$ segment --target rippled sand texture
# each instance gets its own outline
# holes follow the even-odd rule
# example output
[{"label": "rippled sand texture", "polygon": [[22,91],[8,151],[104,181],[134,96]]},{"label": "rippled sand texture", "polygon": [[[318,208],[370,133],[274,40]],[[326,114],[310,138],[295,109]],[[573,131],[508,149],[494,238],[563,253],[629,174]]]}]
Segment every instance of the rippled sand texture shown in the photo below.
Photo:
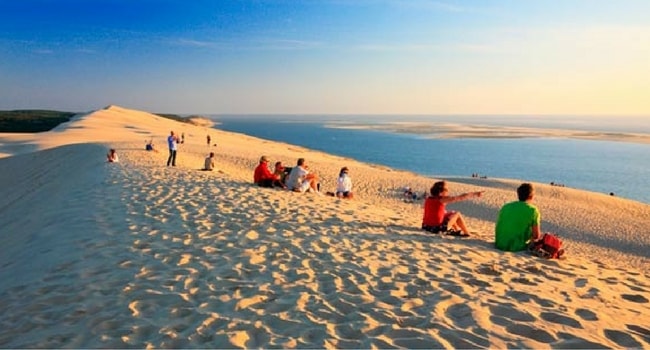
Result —
[{"label": "rippled sand texture", "polygon": [[[165,168],[166,152],[146,153],[140,141],[125,140],[103,145],[79,144],[1,158],[3,188],[0,203],[0,348],[186,347],[217,348],[495,348],[650,348],[650,275],[646,271],[647,255],[625,247],[638,245],[626,235],[616,238],[610,232],[594,233],[604,226],[597,217],[607,205],[645,215],[649,206],[616,198],[600,207],[609,197],[567,189],[540,188],[540,206],[552,206],[557,197],[548,191],[559,191],[570,212],[580,213],[582,221],[563,231],[571,250],[566,260],[547,261],[521,253],[504,253],[493,249],[492,234],[497,203],[507,200],[513,191],[511,182],[470,180],[450,184],[459,191],[486,188],[486,198],[459,206],[478,235],[466,239],[424,234],[417,229],[422,209],[418,203],[404,203],[397,192],[404,181],[421,187],[433,180],[285,145],[267,142],[235,134],[218,134],[218,172],[199,172],[206,149],[201,128],[187,130],[188,143],[180,148],[178,168]],[[350,167],[359,197],[352,201],[253,187],[249,181],[261,149],[273,159],[281,157],[287,162],[301,154],[326,175],[344,163]],[[107,146],[118,148],[120,164],[104,164],[104,154]],[[547,227],[563,228],[562,215],[549,213]],[[166,128],[179,126],[163,121],[162,128],[150,131],[162,139]],[[595,211],[578,210],[586,197]],[[589,254],[609,246],[616,254]],[[323,179],[324,188],[333,187],[333,179]],[[582,237],[597,237],[582,244]]]}]

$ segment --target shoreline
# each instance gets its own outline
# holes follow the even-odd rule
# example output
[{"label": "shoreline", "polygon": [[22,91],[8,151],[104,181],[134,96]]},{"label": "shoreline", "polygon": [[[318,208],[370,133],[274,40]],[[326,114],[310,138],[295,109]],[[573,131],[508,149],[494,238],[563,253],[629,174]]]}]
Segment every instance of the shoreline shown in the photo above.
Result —
[{"label": "shoreline", "polygon": [[[31,141],[15,140],[25,153],[1,159],[3,194],[0,198],[0,293],[5,325],[0,331],[0,345],[7,348],[188,347],[213,348],[252,347],[313,348],[508,348],[650,347],[650,256],[650,233],[640,231],[650,214],[650,205],[575,189],[536,184],[536,201],[542,215],[542,230],[557,232],[569,250],[565,260],[545,260],[525,254],[496,251],[493,242],[494,221],[501,204],[514,200],[517,181],[490,178],[471,183],[449,181],[453,194],[485,189],[483,198],[452,204],[449,209],[460,210],[477,234],[464,240],[421,232],[421,202],[406,203],[400,190],[407,184],[420,191],[437,179],[278,142],[161,119],[147,113],[117,107],[94,112]],[[323,190],[332,190],[340,166],[349,167],[354,184],[354,201],[252,186],[252,172],[262,154],[291,166],[301,156],[320,175]],[[180,146],[177,167],[166,167],[165,137],[171,129],[186,135],[186,143]],[[208,172],[198,170],[207,152],[216,153],[217,171]],[[105,163],[107,148],[117,148],[120,163]],[[159,152],[145,152],[144,141],[153,137]],[[208,132],[218,146],[205,145]]]},{"label": "shoreline", "polygon": [[650,134],[644,133],[615,132],[546,128],[499,126],[472,124],[456,124],[445,122],[386,122],[379,124],[365,123],[341,124],[325,123],[326,127],[342,129],[386,131],[387,132],[420,135],[430,138],[451,139],[475,138],[484,139],[551,138],[621,142],[641,144],[650,144]]}]

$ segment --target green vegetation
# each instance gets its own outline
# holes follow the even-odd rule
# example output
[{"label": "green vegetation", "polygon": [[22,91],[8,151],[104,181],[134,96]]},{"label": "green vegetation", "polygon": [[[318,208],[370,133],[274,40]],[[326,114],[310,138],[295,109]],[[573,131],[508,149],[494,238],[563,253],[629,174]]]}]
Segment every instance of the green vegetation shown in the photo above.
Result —
[{"label": "green vegetation", "polygon": [[9,111],[0,111],[0,132],[27,133],[42,132],[50,130],[62,123],[69,121],[76,113],[72,112],[68,112],[45,110],[13,110]]},{"label": "green vegetation", "polygon": [[[9,111],[0,111],[0,132],[23,133],[32,133],[48,131],[54,128],[62,123],[67,122],[78,113],[70,112],[47,110],[11,110]],[[166,114],[158,113],[157,116],[185,123],[191,123],[190,119],[173,114]]]},{"label": "green vegetation", "polygon": [[180,122],[186,123],[190,123],[190,120],[187,118],[183,117],[173,114],[167,114],[159,113],[155,113],[155,115],[165,118],[173,120]]}]

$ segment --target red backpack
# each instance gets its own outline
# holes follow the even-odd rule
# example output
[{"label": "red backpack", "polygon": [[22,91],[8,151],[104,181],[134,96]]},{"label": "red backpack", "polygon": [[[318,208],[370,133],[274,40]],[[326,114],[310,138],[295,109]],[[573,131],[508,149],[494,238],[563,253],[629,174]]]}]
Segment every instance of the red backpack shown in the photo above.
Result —
[{"label": "red backpack", "polygon": [[561,257],[564,253],[564,249],[562,249],[562,240],[554,234],[549,233],[545,233],[540,240],[532,242],[529,249],[532,253],[538,256],[549,259],[556,259]]}]

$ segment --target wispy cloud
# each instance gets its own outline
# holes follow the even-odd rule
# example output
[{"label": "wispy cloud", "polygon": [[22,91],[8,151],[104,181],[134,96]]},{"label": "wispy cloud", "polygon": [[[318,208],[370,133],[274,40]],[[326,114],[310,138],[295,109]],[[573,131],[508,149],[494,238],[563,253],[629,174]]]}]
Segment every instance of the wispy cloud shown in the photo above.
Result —
[{"label": "wispy cloud", "polygon": [[467,7],[460,6],[448,1],[426,0],[330,0],[329,3],[337,5],[354,6],[360,6],[375,5],[386,6],[386,5],[395,7],[433,11],[458,12],[464,12],[469,11]]},{"label": "wispy cloud", "polygon": [[237,50],[308,50],[323,47],[322,43],[314,41],[310,41],[290,39],[280,39],[266,38],[239,40],[212,41],[182,38],[168,40],[169,44],[194,48],[207,48],[214,49]]},{"label": "wispy cloud", "polygon": [[182,39],[175,39],[171,40],[171,43],[175,45],[191,47],[202,48],[207,48],[216,47],[219,45],[215,42],[205,41],[199,41],[199,40],[180,38]]},{"label": "wispy cloud", "polygon": [[318,48],[323,46],[322,43],[314,41],[297,40],[289,39],[262,39],[257,42],[259,48],[267,49],[272,50],[302,50],[313,49]]},{"label": "wispy cloud", "polygon": [[430,51],[443,52],[455,52],[478,53],[494,53],[499,51],[499,48],[494,46],[483,44],[462,43],[448,44],[425,44],[422,43],[418,44],[366,44],[358,45],[353,47],[354,50],[365,51],[388,52],[426,52]]},{"label": "wispy cloud", "polygon": [[36,49],[32,50],[33,53],[41,55],[49,55],[54,53],[54,51],[50,49]]},{"label": "wispy cloud", "polygon": [[388,3],[399,7],[416,9],[437,11],[454,12],[463,12],[467,11],[467,8],[459,6],[455,4],[448,2],[439,1],[431,0],[388,0]]}]

